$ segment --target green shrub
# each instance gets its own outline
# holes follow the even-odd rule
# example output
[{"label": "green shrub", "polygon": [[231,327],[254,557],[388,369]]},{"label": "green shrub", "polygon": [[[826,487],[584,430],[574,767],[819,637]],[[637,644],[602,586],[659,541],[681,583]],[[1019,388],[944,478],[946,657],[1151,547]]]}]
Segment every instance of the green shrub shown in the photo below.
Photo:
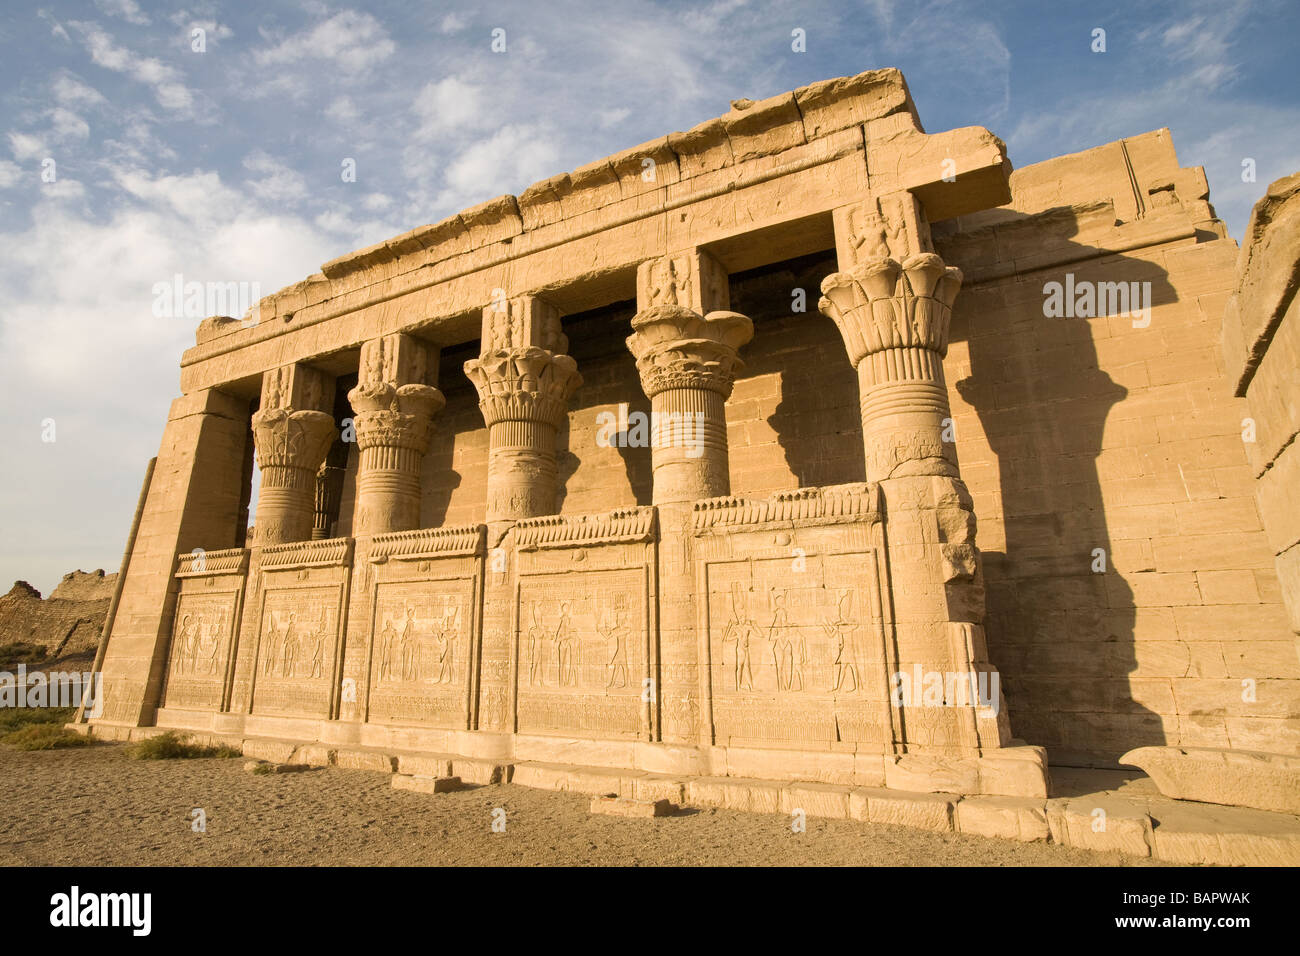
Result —
[{"label": "green shrub", "polygon": [[7,707],[0,710],[0,734],[8,733],[31,725],[52,725],[61,726],[71,721],[75,714],[75,708],[45,708]]},{"label": "green shrub", "polygon": [[19,664],[32,665],[41,663],[46,657],[46,650],[42,646],[22,641],[17,641],[0,645],[0,670],[15,670]]},{"label": "green shrub", "polygon": [[91,743],[90,738],[67,729],[60,724],[50,723],[31,723],[11,732],[0,738],[3,742],[20,750],[33,751],[86,746]]},{"label": "green shrub", "polygon": [[158,735],[146,738],[129,745],[126,749],[130,757],[143,760],[213,758],[230,758],[242,756],[240,750],[223,745],[210,746],[193,743],[174,732],[170,731]]}]

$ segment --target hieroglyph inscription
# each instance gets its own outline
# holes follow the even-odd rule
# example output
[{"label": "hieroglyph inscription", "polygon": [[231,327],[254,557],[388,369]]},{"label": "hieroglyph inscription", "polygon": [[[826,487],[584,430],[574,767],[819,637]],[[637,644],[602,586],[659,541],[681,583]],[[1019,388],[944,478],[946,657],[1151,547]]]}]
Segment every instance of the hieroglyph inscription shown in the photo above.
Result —
[{"label": "hieroglyph inscription", "polygon": [[518,613],[518,642],[519,723],[521,732],[589,732],[599,736],[636,736],[641,730],[642,690],[647,667],[644,569],[637,568],[550,575],[525,575],[521,583]]},{"label": "hieroglyph inscription", "polygon": [[779,558],[709,563],[707,570],[710,674],[716,736],[756,740],[826,742],[884,735],[883,647],[873,552],[808,556],[798,572],[792,572],[789,559]]},{"label": "hieroglyph inscription", "polygon": [[253,713],[266,715],[329,717],[330,683],[333,678],[337,641],[339,590],[335,587],[310,587],[297,589],[272,589],[265,592],[261,616],[254,690]]},{"label": "hieroglyph inscription", "polygon": [[215,594],[182,594],[178,599],[164,695],[164,706],[176,708],[219,709],[221,705],[237,596],[234,591]]},{"label": "hieroglyph inscription", "polygon": [[370,669],[370,719],[414,720],[449,727],[464,727],[467,704],[466,687],[471,652],[473,580],[467,578],[424,582],[389,583],[377,585]]}]

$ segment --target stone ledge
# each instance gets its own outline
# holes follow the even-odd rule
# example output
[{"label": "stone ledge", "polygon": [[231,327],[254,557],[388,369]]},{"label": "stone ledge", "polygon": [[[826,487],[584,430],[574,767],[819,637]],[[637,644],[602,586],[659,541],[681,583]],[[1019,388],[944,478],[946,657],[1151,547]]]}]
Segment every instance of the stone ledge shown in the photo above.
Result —
[{"label": "stone ledge", "polygon": [[1300,815],[1300,757],[1259,752],[1207,748],[1143,747],[1128,752],[1119,759],[1122,764],[1138,767],[1146,773],[1165,796],[1177,799]]}]

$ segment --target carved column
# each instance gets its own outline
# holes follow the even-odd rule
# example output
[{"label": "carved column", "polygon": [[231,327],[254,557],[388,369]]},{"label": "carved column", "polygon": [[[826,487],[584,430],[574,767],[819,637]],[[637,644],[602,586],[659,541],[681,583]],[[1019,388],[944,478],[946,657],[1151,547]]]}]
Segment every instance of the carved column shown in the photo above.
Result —
[{"label": "carved column", "polygon": [[334,382],[331,376],[301,364],[293,364],[269,371],[263,375],[261,407],[251,420],[261,480],[255,517],[256,535],[257,546],[310,539],[313,530],[315,505],[316,474],[337,432],[332,414],[322,409],[332,406]]},{"label": "carved column", "polygon": [[653,504],[686,502],[730,494],[728,454],[724,405],[731,393],[736,372],[743,367],[737,350],[753,338],[751,319],[725,309],[729,304],[726,271],[706,253],[696,251],[644,262],[638,270],[638,312],[631,322],[635,333],[626,342],[635,357],[641,382],[652,408]]},{"label": "carved column", "polygon": [[953,442],[943,438],[950,411],[942,364],[948,348],[951,308],[963,278],[959,268],[949,267],[929,249],[928,228],[915,200],[905,194],[836,211],[836,231],[841,270],[824,279],[818,308],[838,325],[851,361],[858,373],[867,480],[926,475],[958,477]]},{"label": "carved column", "polygon": [[556,500],[556,435],[567,414],[567,400],[583,382],[573,359],[565,353],[568,341],[561,331],[560,315],[555,308],[535,296],[523,296],[490,305],[483,310],[482,353],[478,359],[466,362],[463,368],[478,392],[482,413],[489,430],[490,451],[487,486],[487,520],[494,543],[518,519],[554,513]]},{"label": "carved column", "polygon": [[312,540],[330,539],[332,528],[339,515],[348,451],[348,444],[336,439],[331,445],[324,461],[317,471],[316,478],[314,522],[312,532]]},{"label": "carved column", "polygon": [[367,341],[361,348],[358,384],[347,395],[352,406],[359,457],[356,498],[353,519],[353,534],[358,536],[416,529],[420,521],[422,460],[429,447],[433,416],[445,406],[445,398],[431,383],[437,380],[438,349],[409,335],[398,333]]},{"label": "carved column", "polygon": [[693,501],[730,494],[724,405],[742,364],[736,351],[753,337],[749,318],[729,311],[728,275],[721,265],[701,249],[692,249],[644,262],[637,275],[638,310],[627,345],[636,358],[640,380],[652,406],[653,503],[657,506],[659,526],[659,651],[653,698],[662,742],[712,745],[712,728],[703,717],[699,636],[696,631],[695,548],[692,526]]}]

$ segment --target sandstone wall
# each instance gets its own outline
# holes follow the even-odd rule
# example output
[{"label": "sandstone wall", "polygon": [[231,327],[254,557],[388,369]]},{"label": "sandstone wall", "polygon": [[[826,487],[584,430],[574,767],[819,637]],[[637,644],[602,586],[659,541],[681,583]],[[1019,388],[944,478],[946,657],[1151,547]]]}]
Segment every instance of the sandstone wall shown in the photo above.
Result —
[{"label": "sandstone wall", "polygon": [[[946,362],[962,472],[974,495],[985,562],[990,657],[1001,668],[1016,735],[1048,747],[1055,763],[1107,763],[1127,748],[1161,744],[1295,752],[1300,742],[1300,670],[1280,597],[1271,547],[1255,504],[1253,472],[1241,434],[1247,405],[1232,396],[1238,370],[1226,370],[1219,344],[1220,317],[1233,285],[1236,246],[1212,215],[1201,170],[1179,169],[1168,131],[1162,130],[1021,169],[1012,175],[1013,204],[935,227],[936,249],[968,277],[954,309],[954,342]],[[1068,272],[1076,282],[1148,282],[1153,304],[1148,327],[1136,329],[1131,317],[1045,318],[1044,283],[1064,280]],[[1094,573],[1095,548],[1105,553],[1105,571]]]},{"label": "sandstone wall", "polygon": [[1295,295],[1300,283],[1300,173],[1274,182],[1254,208],[1237,265],[1233,296],[1229,299],[1224,316],[1223,341],[1229,374],[1236,377],[1236,395],[1246,397],[1254,441],[1246,443],[1252,471],[1256,477],[1258,502],[1289,611],[1292,630],[1300,634],[1300,481],[1300,449],[1294,444],[1300,428],[1300,299]]}]

